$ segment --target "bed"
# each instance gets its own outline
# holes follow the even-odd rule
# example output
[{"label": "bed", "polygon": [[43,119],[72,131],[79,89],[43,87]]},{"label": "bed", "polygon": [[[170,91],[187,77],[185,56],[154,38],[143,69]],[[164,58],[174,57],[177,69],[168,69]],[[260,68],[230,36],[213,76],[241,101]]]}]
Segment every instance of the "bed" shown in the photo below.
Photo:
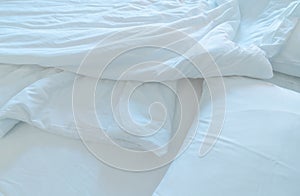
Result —
[{"label": "bed", "polygon": [[[187,194],[222,195],[296,195],[300,192],[298,184],[300,176],[300,158],[298,152],[300,135],[299,130],[300,124],[300,94],[286,89],[281,88],[269,83],[253,79],[233,77],[226,79],[228,110],[227,119],[218,142],[209,154],[204,157],[199,157],[199,147],[205,131],[199,133],[195,140],[183,154],[170,165],[147,172],[134,172],[124,171],[108,166],[100,161],[87,150],[81,141],[67,138],[48,133],[23,123],[16,126],[0,143],[1,160],[0,165],[0,190],[3,195],[106,195],[153,195],[177,195]],[[201,115],[201,126],[208,126],[210,109],[206,108]],[[202,104],[209,105],[209,94],[205,88]]]},{"label": "bed", "polygon": [[299,51],[299,30],[300,2],[295,0],[265,0],[256,2],[255,9],[247,9],[254,4],[249,0],[124,1],[43,1],[4,1],[0,7],[3,16],[0,20],[0,115],[0,195],[153,195],[158,196],[181,195],[299,195],[300,169],[299,143],[300,135],[300,93],[274,85],[278,83],[293,89],[298,89],[279,80],[277,72],[297,78],[300,66]]}]

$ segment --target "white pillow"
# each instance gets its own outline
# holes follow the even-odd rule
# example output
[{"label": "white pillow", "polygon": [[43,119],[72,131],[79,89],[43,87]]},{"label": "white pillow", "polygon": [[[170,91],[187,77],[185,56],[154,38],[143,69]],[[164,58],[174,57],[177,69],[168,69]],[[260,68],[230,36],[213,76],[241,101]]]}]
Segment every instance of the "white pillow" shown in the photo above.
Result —
[{"label": "white pillow", "polygon": [[[254,6],[252,0],[237,0],[239,1],[242,18],[241,24],[235,40],[242,45],[249,45],[254,44],[264,50],[269,58],[275,71],[277,71],[291,75],[300,76],[300,26],[299,22],[300,12],[300,2],[296,0],[288,0],[284,1],[278,0],[265,0],[257,1]],[[252,6],[252,10],[248,8]]]},{"label": "white pillow", "polygon": [[273,58],[271,60],[272,65],[275,71],[276,71],[290,75],[296,76],[300,77],[300,23],[299,21],[297,25],[295,28],[287,41],[280,51],[280,53]]},{"label": "white pillow", "polygon": [[265,0],[257,1],[254,5],[252,0],[238,0],[240,7],[242,19],[240,27],[235,39],[239,43],[242,45],[249,45],[254,44],[264,50],[269,58],[273,57],[278,54],[284,44],[295,27],[300,16],[300,2],[296,0]]}]

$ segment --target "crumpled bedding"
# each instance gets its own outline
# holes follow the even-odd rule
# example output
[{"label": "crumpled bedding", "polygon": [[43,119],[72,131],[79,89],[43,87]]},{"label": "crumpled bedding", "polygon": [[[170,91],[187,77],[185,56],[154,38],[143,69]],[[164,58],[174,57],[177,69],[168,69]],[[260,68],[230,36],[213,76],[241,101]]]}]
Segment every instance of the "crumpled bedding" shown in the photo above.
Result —
[{"label": "crumpled bedding", "polygon": [[[123,92],[117,92],[118,100],[125,102],[121,106],[119,102],[111,106],[111,98],[116,81],[108,80],[103,80],[95,92],[96,106],[94,107],[83,106],[80,110],[84,117],[80,119],[87,126],[79,127],[83,124],[76,124],[74,117],[73,118],[72,91],[73,85],[76,74],[56,69],[45,69],[38,66],[3,66],[1,72],[4,76],[0,80],[3,87],[1,89],[1,100],[3,104],[0,113],[2,119],[0,132],[2,137],[20,121],[25,122],[39,128],[56,134],[74,138],[79,138],[78,128],[88,132],[88,127],[102,126],[101,128],[117,143],[128,148],[149,150],[159,146],[163,146],[169,139],[172,135],[171,130],[176,127],[172,123],[175,117],[177,99],[175,94],[172,90],[160,83],[155,84],[129,81],[118,82],[118,87],[129,92],[134,87],[138,85],[138,89],[131,94],[131,99],[127,106],[126,98],[127,94]],[[113,114],[127,107],[136,122],[140,125],[138,130],[127,122],[119,121],[115,120]],[[145,134],[152,131],[159,130],[155,135],[144,138],[132,135],[123,130],[130,130]],[[149,113],[148,108],[155,102],[163,104],[169,115],[164,116],[164,110],[154,108],[154,113]],[[80,77],[80,84],[86,86],[95,81],[95,79],[87,77]],[[201,92],[202,79],[193,82],[199,91]],[[178,85],[185,84],[182,80],[170,83],[176,90]],[[99,122],[92,121],[95,108],[99,119]],[[15,83],[15,79],[17,75],[22,76]],[[150,122],[149,126],[142,125]],[[11,85],[5,86],[8,81]],[[105,142],[104,138],[100,138]]]},{"label": "crumpled bedding", "polygon": [[[4,17],[0,17],[0,74],[5,75],[1,77],[0,118],[0,135],[3,136],[21,120],[47,131],[62,135],[77,137],[72,128],[74,124],[72,116],[72,87],[75,78],[83,88],[100,77],[101,88],[98,93],[99,118],[103,123],[102,128],[124,142],[126,147],[152,149],[162,145],[172,136],[174,116],[177,116],[176,93],[177,86],[182,83],[182,78],[194,78],[198,80],[195,91],[200,95],[202,78],[209,77],[238,75],[259,78],[272,78],[272,68],[268,58],[276,54],[280,49],[296,24],[299,11],[299,1],[285,1],[281,3],[277,0],[261,2],[254,11],[245,10],[251,1],[222,0],[174,1],[101,1],[101,3],[92,0],[87,2],[71,1],[44,1],[37,3],[33,1],[7,1],[1,3],[0,11]],[[114,122],[111,112],[109,95],[114,84],[122,75],[121,84],[126,90],[135,87],[137,83],[143,86],[130,103],[131,117],[142,125],[151,121],[151,126],[146,129],[140,128],[139,133],[152,133],[158,129],[163,130],[147,138],[133,138],[128,134],[120,134],[122,127]],[[116,59],[109,61],[120,52],[139,46],[147,46],[154,43],[167,45],[177,49],[189,58],[197,60],[194,66],[182,56],[161,48],[150,48],[144,47],[131,51]],[[166,117],[160,109],[156,110],[156,118],[152,120],[147,107],[154,102],[160,102],[168,112]],[[83,106],[87,124],[92,127],[99,126],[88,122],[92,109]],[[169,81],[175,92],[156,82],[143,84],[150,81]],[[125,105],[119,102],[115,106],[120,112]],[[157,61],[156,65],[144,63],[150,61]],[[136,68],[131,69],[132,65],[140,65]],[[193,48],[197,44],[201,46]]]},{"label": "crumpled bedding", "polygon": [[[73,1],[51,2],[46,1],[38,5],[38,9],[29,2],[23,3],[10,1],[3,5],[1,12],[8,16],[1,20],[4,30],[0,39],[0,63],[13,64],[31,64],[50,67],[56,67],[77,73],[83,59],[85,68],[80,74],[97,78],[100,73],[96,70],[110,63],[100,78],[116,80],[125,71],[132,66],[144,62],[153,61],[162,62],[158,65],[152,66],[143,65],[129,71],[122,80],[176,80],[184,77],[193,78],[219,76],[211,70],[214,62],[205,59],[208,53],[218,66],[222,75],[241,75],[262,78],[271,78],[271,65],[265,57],[265,52],[252,43],[242,46],[233,41],[240,24],[240,13],[237,1],[216,1],[214,6],[203,0],[182,2],[160,1],[150,2],[130,1],[121,3],[103,2],[97,4],[93,1],[80,4],[81,12],[75,7],[79,4]],[[165,47],[169,46],[193,58],[202,58],[196,62],[202,73],[186,62],[184,58],[162,48],[161,44]],[[121,52],[143,45],[142,49],[132,51],[115,59],[111,63],[110,60]],[[193,52],[189,50],[195,46],[195,42],[199,43],[203,48],[195,48]],[[161,47],[151,49],[144,47],[152,45]],[[180,69],[182,75],[176,74],[174,68]],[[187,33],[187,37],[180,35],[176,32]],[[20,19],[14,19],[18,15],[22,15]],[[175,33],[168,29],[176,29]],[[88,54],[88,60],[85,59]]]},{"label": "crumpled bedding", "polygon": [[[110,167],[93,157],[80,141],[48,133],[24,123],[19,124],[0,141],[0,194],[16,196],[20,195],[29,196],[34,194],[45,195],[122,195],[126,196],[155,195],[165,196],[174,195],[197,195],[201,194],[209,196],[222,195],[245,195],[249,196],[270,195],[298,195],[299,191],[300,161],[299,153],[300,125],[300,94],[263,81],[240,77],[224,78],[227,91],[227,118],[218,141],[211,151],[204,157],[199,157],[199,148],[202,143],[211,119],[211,103],[209,89],[204,85],[201,103],[201,115],[198,120],[201,124],[195,139],[188,149],[176,159],[173,163],[162,168],[146,172],[132,172],[124,171]],[[144,162],[151,161],[144,158]]]}]

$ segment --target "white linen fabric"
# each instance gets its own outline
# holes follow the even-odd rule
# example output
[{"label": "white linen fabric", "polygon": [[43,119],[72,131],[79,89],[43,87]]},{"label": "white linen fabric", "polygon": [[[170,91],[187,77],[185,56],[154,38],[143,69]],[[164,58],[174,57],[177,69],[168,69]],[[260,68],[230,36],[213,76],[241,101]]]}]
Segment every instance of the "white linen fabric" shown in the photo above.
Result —
[{"label": "white linen fabric", "polygon": [[[20,123],[4,138],[0,140],[0,195],[11,196],[24,196],[41,195],[45,196],[58,195],[74,196],[91,195],[99,196],[106,195],[117,196],[119,195],[128,196],[151,195],[162,178],[168,166],[155,170],[147,172],[133,172],[123,171],[109,166],[101,162],[89,153],[81,141],[55,135],[48,133],[24,123]],[[145,162],[150,161],[145,158]]]},{"label": "white linen fabric", "polygon": [[[154,190],[156,195],[204,195],[208,196],[229,195],[297,195],[299,191],[299,185],[300,161],[298,156],[299,142],[300,94],[281,88],[269,83],[253,79],[236,77],[225,79],[227,90],[227,119],[221,134],[220,138],[210,153],[203,157],[199,157],[199,148],[211,119],[210,98],[208,88],[204,88],[201,103],[201,126],[194,141],[186,151],[176,160],[171,164],[170,168],[166,167],[148,172],[126,172],[112,168],[100,162],[90,154],[80,141],[58,136],[44,132],[39,129],[23,123],[19,124],[0,141],[0,194],[16,196],[20,195],[29,196],[36,194],[43,195],[126,195],[152,195]],[[156,186],[160,183],[156,191]],[[163,179],[167,168],[168,170]]]},{"label": "white linen fabric", "polygon": [[211,105],[209,89],[205,85],[201,99],[200,125],[194,140],[187,150],[173,162],[162,181],[158,187],[154,195],[161,196],[176,195],[205,195],[209,196],[228,195],[245,195],[249,196],[262,195],[297,195],[300,191],[299,185],[300,177],[300,158],[298,154],[300,134],[300,94],[286,89],[281,88],[269,83],[257,80],[237,77],[224,78],[227,96],[226,103],[226,119],[221,133],[216,144],[206,156],[202,157],[199,156],[199,149],[202,143],[211,119]]},{"label": "white linen fabric", "polygon": [[263,0],[255,2],[255,8],[249,10],[249,7],[253,7],[253,1],[249,0],[239,0],[242,17],[242,22],[236,37],[236,41],[241,44],[254,44],[261,48],[265,51],[271,62],[274,70],[290,75],[296,76],[300,76],[300,24],[299,20],[300,16],[300,2],[292,0]]},{"label": "white linen fabric", "polygon": [[[211,55],[219,67],[222,75],[241,75],[262,78],[268,78],[272,76],[270,63],[265,57],[265,53],[253,44],[241,46],[233,41],[240,23],[240,13],[237,1],[210,1],[198,0],[196,1],[133,1],[121,2],[101,1],[101,3],[93,1],[82,2],[70,1],[44,1],[37,4],[33,1],[8,1],[1,4],[0,12],[7,17],[1,17],[0,23],[3,28],[0,38],[0,63],[11,64],[36,64],[41,66],[56,67],[75,72],[86,55],[93,49],[94,56],[90,56],[85,63],[86,69],[82,74],[89,76],[98,77],[98,69],[105,66],[111,58],[117,56],[119,51],[136,47],[160,43],[171,44],[167,41],[176,42],[176,48],[190,50],[194,44],[180,37],[176,40],[176,35],[165,29],[170,28],[186,34],[204,47],[203,51],[198,50],[190,55],[194,58],[203,56],[203,60],[195,62],[200,70],[207,72],[206,76],[216,76],[216,73],[209,73],[213,62],[205,61],[205,56]],[[111,62],[102,77],[106,79],[117,79],[122,72],[132,65],[151,60],[161,62],[156,67],[143,65],[137,70],[130,70],[126,79],[143,81],[152,79],[167,80],[175,80],[183,77],[198,78],[204,76],[177,54],[165,51],[160,48],[151,49],[143,48],[142,49],[125,54]],[[174,68],[181,70],[183,75],[174,74]]]},{"label": "white linen fabric", "polygon": [[297,25],[291,35],[284,46],[282,48],[279,54],[277,55],[273,58],[271,60],[272,65],[274,69],[275,70],[279,72],[294,76],[296,76],[300,77],[300,24],[299,19]]},{"label": "white linen fabric", "polygon": [[[1,85],[0,89],[2,94],[6,96],[1,96],[0,125],[0,136],[4,136],[10,129],[20,121],[26,122],[46,131],[79,139],[78,130],[91,131],[99,126],[109,137],[122,146],[129,148],[144,150],[152,150],[165,145],[169,140],[176,127],[173,122],[175,117],[178,101],[175,92],[163,84],[157,83],[146,83],[130,81],[124,81],[118,82],[119,88],[129,92],[133,87],[139,86],[132,94],[128,104],[126,101],[127,94],[122,91],[117,94],[119,102],[115,103],[111,102],[112,94],[116,81],[108,80],[102,80],[95,91],[95,97],[96,103],[95,107],[83,106],[79,111],[85,116],[81,120],[81,124],[76,123],[73,116],[72,95],[73,82],[76,74],[69,72],[53,69],[47,69],[36,66],[16,66],[6,66],[0,67],[0,72],[6,77],[1,77],[0,82],[3,84],[13,84],[8,86]],[[117,121],[112,111],[119,111],[129,106],[130,117],[140,124],[138,131],[127,122]],[[148,110],[152,104],[156,102],[163,104],[167,113],[165,117],[163,110],[153,109],[154,112],[151,117]],[[87,89],[96,79],[82,76],[80,79],[80,85]],[[168,83],[173,86],[176,91],[178,82],[181,85],[187,85],[183,80]],[[201,92],[202,79],[193,82],[198,91]],[[93,121],[94,112],[97,112],[98,122]],[[126,132],[125,130],[138,132],[136,136]],[[139,135],[148,134],[152,133],[156,133],[147,137],[139,137]],[[145,126],[148,122],[151,126]],[[79,127],[84,123],[85,127]],[[17,82],[14,81],[19,77]],[[91,126],[91,130],[87,129]]]},{"label": "white linen fabric", "polygon": [[[298,22],[300,15],[300,2],[296,0],[263,0],[256,2],[253,6],[253,1],[249,0],[239,0],[241,12],[241,16],[242,20],[239,30],[235,39],[235,41],[243,45],[245,44],[248,45],[254,44],[265,51],[268,58],[271,58],[278,54],[286,43]],[[253,9],[248,9],[251,7]]]},{"label": "white linen fabric", "polygon": [[[257,4],[263,14],[253,18],[254,23],[250,23],[246,16],[254,16],[254,13],[240,13],[247,1],[226,0],[168,1],[88,1],[84,2],[78,1],[21,1],[13,0],[1,2],[0,11],[4,17],[0,17],[0,74],[6,76],[1,78],[0,117],[0,137],[4,136],[17,122],[22,121],[54,133],[77,137],[72,112],[72,86],[75,77],[79,77],[79,85],[87,87],[100,76],[99,69],[104,69],[111,58],[117,56],[118,52],[140,46],[146,46],[157,43],[174,47],[192,59],[196,59],[196,65],[192,65],[185,57],[161,48],[151,48],[145,47],[130,51],[111,61],[100,78],[101,86],[96,92],[96,103],[98,116],[104,130],[125,145],[132,148],[152,149],[165,143],[172,136],[174,129],[174,116],[178,116],[178,106],[175,93],[158,83],[143,83],[151,81],[167,81],[176,90],[178,84],[182,84],[181,78],[196,78],[239,75],[260,78],[272,78],[272,67],[267,57],[272,56],[294,27],[295,21],[292,17],[297,9],[299,1],[286,1],[277,5],[275,0],[268,4]],[[125,91],[139,84],[141,87],[129,104],[133,113],[132,117],[137,124],[144,124],[152,119],[152,126],[137,131],[142,134],[152,133],[164,122],[159,132],[152,137],[136,139],[128,134],[121,134],[120,124],[115,122],[109,97],[116,82],[124,72],[127,72],[120,83]],[[148,105],[154,102],[161,102],[169,112],[167,116],[161,115],[160,110],[156,111],[155,119],[148,116]],[[91,107],[82,107],[80,113],[84,114],[82,121],[90,127],[99,127],[89,118],[93,111]],[[85,69],[76,75],[84,59]],[[251,29],[251,32],[257,31],[254,37],[244,29]],[[119,102],[114,105],[117,109],[125,106]],[[196,86],[196,91],[200,92],[201,79]],[[203,47],[196,51],[193,46],[198,44]],[[150,61],[159,62],[154,65],[145,63]],[[268,13],[276,10],[275,14],[268,17]],[[94,55],[84,58],[92,50]],[[214,65],[218,66],[220,73],[214,69]],[[178,36],[178,32],[182,33],[187,36]],[[130,67],[139,64],[135,70]],[[118,95],[121,99],[126,93]],[[273,28],[265,28],[268,24]],[[283,5],[285,9],[278,9]]]},{"label": "white linen fabric", "polygon": [[[41,67],[35,66],[19,66],[5,65],[1,65],[0,68],[1,79],[0,80],[0,95],[1,93],[0,102],[0,106],[1,108],[0,113],[4,113],[3,106],[8,103],[20,92],[25,88],[35,82],[43,78],[56,73],[60,72],[60,70],[52,69],[46,69]],[[20,121],[15,118],[8,119],[1,115],[0,126],[0,135],[1,137],[14,126]]]},{"label": "white linen fabric", "polygon": [[272,63],[273,69],[279,72],[295,76],[300,76],[300,24],[299,20],[300,16],[300,2],[292,0],[265,0],[257,1],[254,6],[252,0],[239,0],[242,19],[241,25],[237,34],[235,41],[241,44],[254,44],[264,50]]}]

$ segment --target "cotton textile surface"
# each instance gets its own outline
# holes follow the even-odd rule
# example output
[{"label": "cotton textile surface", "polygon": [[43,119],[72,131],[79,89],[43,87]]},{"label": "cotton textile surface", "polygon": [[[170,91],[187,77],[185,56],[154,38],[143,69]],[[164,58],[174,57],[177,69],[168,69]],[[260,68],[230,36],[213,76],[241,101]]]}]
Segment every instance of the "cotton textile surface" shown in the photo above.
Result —
[{"label": "cotton textile surface", "polygon": [[[1,3],[0,31],[0,71],[1,76],[0,119],[0,135],[3,136],[19,122],[23,121],[49,132],[78,138],[76,127],[72,113],[72,89],[75,79],[84,90],[101,75],[95,101],[100,125],[90,121],[95,109],[91,107],[80,107],[80,113],[83,114],[82,122],[89,127],[100,127],[125,146],[131,148],[154,149],[167,143],[174,133],[174,122],[179,115],[177,94],[181,92],[178,86],[184,85],[181,79],[186,78],[199,79],[194,90],[200,95],[202,78],[220,76],[245,76],[257,78],[272,78],[272,68],[268,58],[275,56],[280,50],[296,25],[299,14],[299,1],[261,1],[255,5],[257,9],[246,10],[251,1],[200,0],[194,1],[85,1],[53,1],[45,0],[37,3],[33,1],[6,1]],[[122,111],[127,104],[130,111],[130,116],[141,128],[135,132],[141,135],[160,131],[146,138],[136,137],[124,131],[124,126],[129,129],[133,128],[125,123],[116,122],[113,111]],[[120,77],[122,81],[118,82],[125,90],[140,86],[130,101],[124,104],[121,100],[126,93],[119,92],[120,100],[111,105],[112,88]],[[151,117],[148,110],[150,105],[156,101],[165,106],[168,115],[162,115],[162,110],[158,108]],[[178,49],[182,54],[156,47],[149,47],[154,43]],[[163,86],[159,81],[167,81],[172,89]],[[184,57],[197,61],[194,65]],[[82,63],[85,68],[77,73]],[[159,63],[142,63],[155,61]],[[128,52],[119,55],[123,50]]]}]

